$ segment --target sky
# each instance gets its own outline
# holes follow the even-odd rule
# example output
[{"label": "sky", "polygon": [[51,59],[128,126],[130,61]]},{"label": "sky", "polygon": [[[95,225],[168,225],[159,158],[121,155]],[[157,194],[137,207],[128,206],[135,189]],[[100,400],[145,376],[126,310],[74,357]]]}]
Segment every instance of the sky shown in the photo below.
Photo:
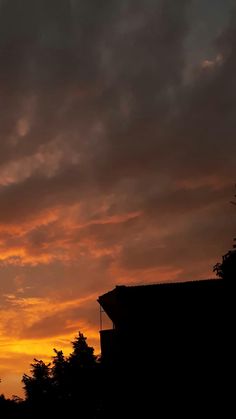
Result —
[{"label": "sky", "polygon": [[70,342],[80,329],[88,338],[88,342],[99,352],[99,317],[98,296],[120,284],[133,284],[213,278],[212,268],[230,248],[235,231],[235,212],[229,202],[234,196],[236,141],[236,12],[233,0],[10,0],[0,0],[0,379],[0,393],[22,395],[21,377],[34,358],[49,360],[55,347],[69,354],[71,347]]}]

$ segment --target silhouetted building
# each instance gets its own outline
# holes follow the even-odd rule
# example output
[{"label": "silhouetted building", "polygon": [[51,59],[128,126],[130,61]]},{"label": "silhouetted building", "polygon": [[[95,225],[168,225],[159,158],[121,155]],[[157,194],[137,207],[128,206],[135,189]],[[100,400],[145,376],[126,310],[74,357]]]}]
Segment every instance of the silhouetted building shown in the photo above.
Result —
[{"label": "silhouetted building", "polygon": [[[140,405],[155,408],[157,399],[167,406],[171,400],[180,406],[175,411],[181,413],[184,406],[191,404],[200,412],[205,404],[205,413],[209,413],[217,397],[215,406],[219,405],[224,374],[222,344],[225,340],[225,324],[224,317],[225,308],[224,299],[225,281],[217,279],[192,282],[168,283],[138,286],[117,286],[111,291],[99,297],[98,301],[102,310],[106,313],[113,323],[113,329],[100,331],[102,362],[107,371],[113,371],[109,379],[114,385],[115,381],[123,383],[116,386],[116,393],[122,392],[120,398],[130,400],[131,389],[133,389],[133,405],[138,413]],[[134,408],[130,401],[130,412]]]},{"label": "silhouetted building", "polygon": [[113,323],[113,330],[100,330],[102,359],[104,363],[111,363],[130,362],[147,353],[149,362],[153,362],[159,355],[166,357],[167,354],[172,354],[172,357],[180,352],[194,350],[203,351],[207,349],[206,343],[211,344],[221,338],[223,315],[223,301],[224,281],[217,279],[177,283],[165,283],[152,285],[134,286],[117,286],[111,291],[99,297],[98,302]]}]

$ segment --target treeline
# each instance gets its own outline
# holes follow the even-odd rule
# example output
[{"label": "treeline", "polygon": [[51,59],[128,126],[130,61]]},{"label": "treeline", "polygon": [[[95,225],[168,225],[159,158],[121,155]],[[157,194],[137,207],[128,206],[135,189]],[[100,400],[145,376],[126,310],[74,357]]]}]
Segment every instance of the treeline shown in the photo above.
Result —
[{"label": "treeline", "polygon": [[100,359],[94,355],[94,348],[88,345],[86,338],[80,331],[78,335],[72,343],[73,350],[69,356],[65,357],[62,351],[54,349],[54,355],[51,363],[45,363],[44,361],[35,359],[31,366],[30,375],[24,374],[22,380],[25,396],[25,401],[15,396],[10,400],[1,395],[0,398],[0,409],[1,417],[12,419],[28,419],[56,418],[67,417],[94,418],[98,418],[102,417],[102,390],[101,383],[102,379]]}]

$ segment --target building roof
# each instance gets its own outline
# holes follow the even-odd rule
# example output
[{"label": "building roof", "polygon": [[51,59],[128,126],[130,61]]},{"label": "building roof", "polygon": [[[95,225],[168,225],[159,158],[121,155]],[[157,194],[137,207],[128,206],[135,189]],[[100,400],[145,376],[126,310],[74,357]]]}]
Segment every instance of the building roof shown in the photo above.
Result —
[{"label": "building roof", "polygon": [[155,307],[155,309],[164,309],[168,305],[174,306],[178,304],[186,304],[190,305],[196,298],[200,300],[211,298],[216,291],[220,291],[224,282],[223,280],[215,278],[196,281],[192,281],[169,283],[161,283],[141,285],[121,285],[117,286],[112,290],[104,294],[97,299],[103,309],[114,323],[120,320],[122,315],[126,318],[132,312],[137,312],[142,309],[149,311]]}]

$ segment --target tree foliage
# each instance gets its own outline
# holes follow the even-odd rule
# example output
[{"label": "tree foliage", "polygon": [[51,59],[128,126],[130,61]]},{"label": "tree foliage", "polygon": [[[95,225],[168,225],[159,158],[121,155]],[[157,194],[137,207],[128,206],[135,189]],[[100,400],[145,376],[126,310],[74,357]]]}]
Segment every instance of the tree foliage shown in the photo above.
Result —
[{"label": "tree foliage", "polygon": [[[236,278],[236,244],[234,244],[232,249],[229,251],[224,255],[223,255],[221,263],[217,263],[213,268],[213,270],[219,278],[229,281],[231,281]],[[231,201],[231,205],[232,204],[236,206],[236,201]],[[234,243],[236,243],[236,238],[234,238]],[[233,196],[236,198],[236,195]]]},{"label": "tree foliage", "polygon": [[78,335],[72,342],[73,351],[69,358],[69,362],[72,366],[82,368],[87,368],[94,367],[96,364],[96,357],[94,354],[94,348],[87,345],[87,339],[80,331]]},{"label": "tree foliage", "polygon": [[213,270],[219,278],[229,281],[231,281],[236,278],[236,250],[234,245],[234,249],[229,251],[229,252],[222,257],[222,262],[215,265]]},{"label": "tree foliage", "polygon": [[51,389],[51,381],[52,383],[51,376],[50,363],[46,364],[41,360],[34,359],[34,363],[31,364],[31,376],[24,374],[22,380],[24,385],[23,387],[25,391],[26,399],[33,402],[42,403],[50,397]]},{"label": "tree foliage", "polygon": [[31,410],[31,413],[34,418],[42,417],[45,411],[49,417],[56,417],[66,416],[70,411],[71,413],[79,406],[81,417],[96,417],[95,414],[99,401],[98,381],[100,370],[100,366],[94,353],[94,348],[88,345],[86,338],[80,331],[72,342],[72,352],[66,358],[61,350],[54,349],[54,355],[51,363],[46,363],[41,360],[35,359],[31,366],[30,375],[24,374],[22,380],[26,398],[26,402]]}]

